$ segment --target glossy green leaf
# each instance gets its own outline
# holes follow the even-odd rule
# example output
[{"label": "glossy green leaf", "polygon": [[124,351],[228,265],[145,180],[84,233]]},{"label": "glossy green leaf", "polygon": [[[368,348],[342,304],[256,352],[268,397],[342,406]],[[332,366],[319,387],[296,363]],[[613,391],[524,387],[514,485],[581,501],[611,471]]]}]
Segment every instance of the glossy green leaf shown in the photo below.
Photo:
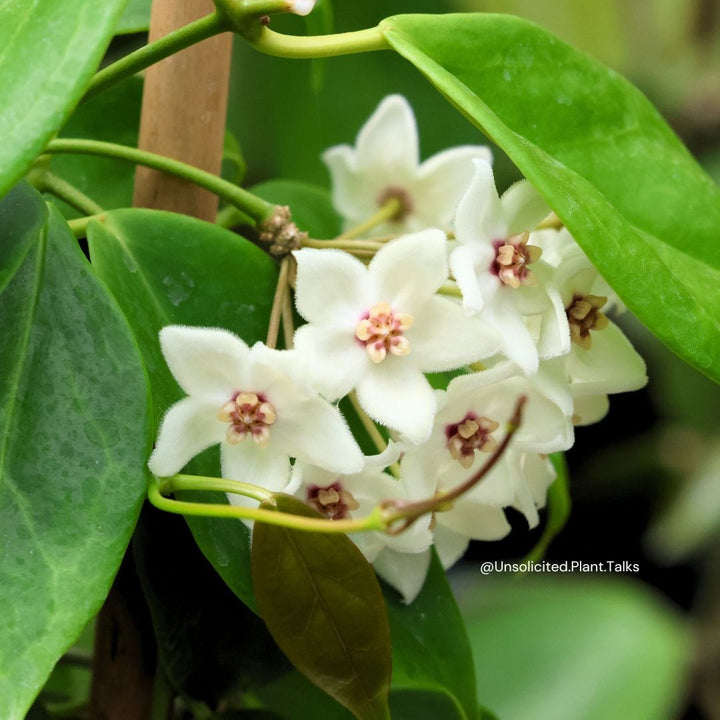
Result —
[{"label": "glossy green leaf", "polygon": [[[261,614],[276,642],[293,664],[314,683],[350,710],[360,720],[389,720],[388,695],[391,671],[390,634],[382,594],[374,572],[359,550],[347,536],[305,532],[259,523],[254,528],[252,552],[253,583]],[[268,509],[313,517],[319,515],[299,500],[288,496],[278,495],[262,504]]]},{"label": "glossy green leaf", "polygon": [[636,720],[670,720],[676,717],[690,658],[689,638],[677,615],[638,585],[626,582],[585,579],[525,579],[521,582],[491,582],[479,576],[460,598],[474,652],[479,700],[504,720],[556,720],[560,718],[582,718],[586,720],[616,720],[621,717]]},{"label": "glossy green leaf", "polygon": [[56,0],[40,3],[22,0],[0,3],[0,46],[2,54],[0,65],[0,135],[3,139],[0,149],[0,198],[25,173],[52,135],[57,132],[79,99],[101,59],[126,0]]},{"label": "glossy green leaf", "polygon": [[407,15],[389,18],[380,25],[385,38],[402,55],[416,66],[456,107],[501,146],[522,171],[535,184],[609,282],[638,317],[674,351],[714,379],[720,381],[720,354],[716,351],[720,326],[720,246],[717,242],[717,229],[720,225],[720,191],[689,154],[645,97],[624,79],[531,23],[508,16],[470,14],[438,16]]},{"label": "glossy green leaf", "polygon": [[[120,303],[138,340],[150,377],[156,429],[165,411],[184,395],[167,368],[159,346],[158,331],[167,324],[220,327],[233,331],[250,344],[265,338],[277,273],[276,264],[263,252],[239,236],[215,226],[189,217],[159,211],[131,209],[108,212],[104,223],[94,222],[88,227],[88,239],[93,266]],[[231,589],[250,607],[254,607],[249,556],[249,534],[242,522],[226,521],[197,517],[187,519],[199,546]],[[195,459],[187,469],[192,474],[219,476],[218,452],[216,447]],[[227,502],[223,495],[194,492],[190,498],[202,502]]]},{"label": "glossy green leaf", "polygon": [[554,538],[560,533],[565,526],[569,518],[571,509],[571,499],[569,489],[569,480],[567,463],[562,453],[551,454],[551,460],[556,471],[557,476],[548,489],[546,508],[546,519],[542,534],[536,545],[524,559],[524,562],[537,561],[542,560]]},{"label": "glossy green leaf", "polygon": [[[83,138],[117,143],[133,147],[137,145],[143,82],[141,78],[134,76],[85,101],[78,107],[60,133],[60,137]],[[86,155],[60,154],[50,156],[50,169],[71,183],[106,210],[132,206],[135,166],[131,163],[109,158]],[[62,209],[69,218],[79,214],[63,205]]]},{"label": "glossy green leaf", "polygon": [[[417,707],[416,714],[412,715],[416,720],[432,720],[437,717],[462,720],[475,720],[477,704],[472,654],[464,623],[448,585],[444,570],[434,552],[430,567],[422,591],[410,605],[403,604],[396,592],[388,587],[384,591],[391,628],[393,651],[393,691],[403,691],[403,697],[393,701]],[[433,714],[436,707],[446,707],[445,714]]]},{"label": "glossy green leaf", "polygon": [[149,29],[152,0],[128,0],[126,7],[117,24],[114,30],[115,34],[127,34],[131,33],[144,32]]},{"label": "glossy green leaf", "polygon": [[0,718],[11,720],[22,718],[59,657],[72,643],[99,608],[108,591],[134,527],[146,487],[145,460],[149,449],[148,394],[142,363],[127,324],[105,289],[96,281],[71,232],[56,209],[47,210],[39,195],[24,184],[12,190],[0,204],[0,218],[16,216],[11,223],[0,225],[0,267],[8,256],[14,271],[0,291],[0,459],[0,647]]}]

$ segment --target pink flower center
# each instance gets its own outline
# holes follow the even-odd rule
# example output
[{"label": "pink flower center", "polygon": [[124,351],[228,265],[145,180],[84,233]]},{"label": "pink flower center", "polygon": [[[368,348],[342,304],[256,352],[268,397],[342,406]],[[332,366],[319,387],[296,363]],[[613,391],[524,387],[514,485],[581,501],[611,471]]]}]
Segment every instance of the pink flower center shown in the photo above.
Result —
[{"label": "pink flower center", "polygon": [[490,453],[497,447],[497,442],[491,434],[499,427],[499,423],[485,417],[477,417],[474,413],[468,412],[461,422],[446,426],[447,447],[452,457],[467,469],[473,465],[475,458],[475,451]]},{"label": "pink flower center", "polygon": [[238,392],[222,407],[217,416],[220,421],[229,423],[226,435],[227,442],[231,444],[237,444],[243,440],[249,435],[259,447],[266,447],[270,440],[270,427],[276,422],[276,413],[272,404],[265,398],[254,393]]},{"label": "pink flower center", "polygon": [[333,520],[344,519],[350,517],[350,511],[358,509],[359,505],[351,493],[343,488],[342,483],[338,480],[325,487],[314,485],[308,486],[306,501],[308,505],[326,517]]},{"label": "pink flower center", "polygon": [[502,284],[517,289],[520,285],[531,286],[537,285],[537,280],[527,266],[538,260],[542,253],[541,247],[533,246],[528,246],[529,233],[526,232],[506,239],[496,240],[492,243],[495,249],[495,257],[491,266],[491,272],[497,275]]},{"label": "pink flower center", "polygon": [[377,363],[382,362],[386,357],[388,353],[399,356],[406,355],[410,352],[410,345],[403,333],[410,328],[414,320],[412,315],[405,313],[395,313],[388,304],[383,302],[374,305],[358,323],[355,330],[355,337],[365,348],[372,362]]}]

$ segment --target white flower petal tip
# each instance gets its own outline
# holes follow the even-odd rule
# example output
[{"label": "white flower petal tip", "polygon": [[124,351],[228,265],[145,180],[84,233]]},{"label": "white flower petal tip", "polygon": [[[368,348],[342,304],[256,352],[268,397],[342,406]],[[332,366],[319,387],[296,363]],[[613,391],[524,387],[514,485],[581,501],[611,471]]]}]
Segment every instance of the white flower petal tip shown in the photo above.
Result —
[{"label": "white flower petal tip", "polygon": [[315,4],[315,0],[289,0],[288,5],[288,11],[297,15],[306,16],[314,9]]},{"label": "white flower petal tip", "polygon": [[382,101],[359,131],[354,146],[340,145],[330,148],[321,155],[331,175],[333,204],[348,228],[363,222],[374,215],[390,200],[400,201],[395,215],[372,229],[369,235],[399,234],[436,226],[446,231],[450,229],[457,204],[472,176],[474,158],[491,159],[490,149],[480,146],[460,146],[443,151],[420,163],[417,125],[411,106],[402,95],[390,95]]}]

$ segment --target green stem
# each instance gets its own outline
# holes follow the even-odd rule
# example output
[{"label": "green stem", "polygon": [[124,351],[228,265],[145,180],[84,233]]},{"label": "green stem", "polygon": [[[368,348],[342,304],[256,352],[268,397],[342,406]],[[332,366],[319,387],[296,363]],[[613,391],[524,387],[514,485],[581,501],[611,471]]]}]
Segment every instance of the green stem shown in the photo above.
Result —
[{"label": "green stem", "polygon": [[188,24],[129,54],[100,71],[94,76],[84,97],[88,98],[171,55],[215,35],[231,29],[229,19],[216,12]]},{"label": "green stem", "polygon": [[344,239],[351,239],[360,237],[377,226],[395,217],[402,211],[403,207],[399,198],[395,197],[390,197],[378,210],[375,214],[363,222],[340,235],[339,238]]},{"label": "green stem", "polygon": [[160,488],[162,492],[203,490],[237,494],[249,497],[259,502],[272,498],[272,493],[258,486],[243,482],[225,479],[181,474],[177,474],[160,482]]},{"label": "green stem", "polygon": [[90,198],[77,188],[62,178],[47,170],[42,170],[32,175],[31,180],[38,190],[49,193],[68,204],[85,215],[95,215],[103,212],[102,207],[96,203]]},{"label": "green stem", "polygon": [[[159,482],[156,478],[148,487],[148,499],[156,508],[175,514],[223,518],[246,519],[298,530],[338,534],[366,531],[383,531],[386,527],[380,515],[380,508],[375,508],[373,512],[365,518],[345,520],[330,520],[300,516],[269,510],[222,504],[211,504],[188,502],[173,500],[164,496],[161,491]],[[203,486],[189,489],[208,489],[204,483]]]},{"label": "green stem", "polygon": [[234,226],[248,223],[249,219],[247,215],[231,205],[225,205],[217,214],[215,224],[226,229],[232,228]]},{"label": "green stem", "polygon": [[67,139],[63,138],[50,141],[43,152],[53,154],[82,154],[116,158],[162,171],[184,179],[206,189],[222,198],[248,215],[258,224],[272,215],[275,206],[245,190],[208,172],[174,159],[126,146],[113,143],[81,139]]},{"label": "green stem", "polygon": [[352,32],[315,36],[292,36],[275,32],[266,27],[262,27],[254,37],[246,37],[249,43],[259,51],[271,55],[288,58],[315,58],[332,57],[350,54],[391,49],[378,27]]},{"label": "green stem", "polygon": [[151,712],[151,716],[150,720],[167,720],[173,700],[174,694],[166,673],[161,662],[157,662],[153,684],[153,691]]},{"label": "green stem", "polygon": [[319,249],[341,249],[351,253],[360,250],[375,253],[384,247],[383,243],[365,240],[340,239],[334,240],[317,240],[310,238],[305,238],[302,243],[303,247],[309,247]]},{"label": "green stem", "polygon": [[290,261],[289,257],[285,257],[281,262],[278,278],[273,300],[266,339],[266,346],[273,349],[276,348],[280,325],[282,310],[285,296],[288,290],[288,280],[290,265]]},{"label": "green stem", "polygon": [[292,302],[289,287],[285,294],[282,310],[282,323],[284,338],[285,348],[289,350],[294,348],[294,335],[295,331]]},{"label": "green stem", "polygon": [[95,214],[79,218],[69,220],[68,224],[72,232],[75,234],[76,238],[83,238],[87,237],[87,228],[90,222],[94,220],[102,220],[106,217],[103,211],[102,213]]}]

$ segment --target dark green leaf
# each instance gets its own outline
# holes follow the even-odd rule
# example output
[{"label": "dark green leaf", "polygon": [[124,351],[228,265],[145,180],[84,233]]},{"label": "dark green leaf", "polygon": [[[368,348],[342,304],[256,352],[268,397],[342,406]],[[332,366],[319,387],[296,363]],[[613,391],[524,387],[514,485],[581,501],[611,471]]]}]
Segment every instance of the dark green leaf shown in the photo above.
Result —
[{"label": "dark green leaf", "polygon": [[508,16],[470,14],[437,16],[408,15],[392,17],[382,22],[382,30],[389,43],[415,66],[457,107],[505,150],[523,173],[535,184],[609,282],[638,317],[674,351],[713,378],[720,381],[720,355],[716,350],[720,325],[720,246],[717,242],[717,229],[720,225],[720,192],[641,93],[619,76],[531,23]]},{"label": "dark green leaf", "polygon": [[[390,634],[382,595],[374,572],[359,550],[347,536],[304,532],[257,522],[254,529],[252,553],[253,582],[261,614],[277,643],[294,665],[313,682],[351,711],[360,720],[389,720],[388,697],[391,669]],[[278,495],[262,507],[310,517],[320,517],[314,510],[290,496]]]},{"label": "dark green leaf", "polygon": [[[85,101],[79,106],[61,132],[60,137],[84,138],[117,143],[135,147],[137,143],[143,82],[140,77],[132,77]],[[64,154],[50,156],[50,169],[71,183],[105,209],[128,207],[132,204],[135,168],[133,164],[114,159],[83,155]],[[79,214],[71,209],[69,216],[75,217]]]},{"label": "dark green leaf", "polygon": [[77,103],[102,57],[126,0],[53,0],[53,2],[5,2],[0,5],[0,47],[4,56],[0,68],[0,135],[3,141],[0,147],[0,198],[24,174],[50,138],[62,125],[73,106]]},{"label": "dark green leaf", "polygon": [[[72,234],[55,208],[48,214],[38,194],[24,186],[13,190],[0,205],[0,217],[18,216],[12,223],[0,225],[0,265],[16,268],[0,294],[0,494],[0,608],[0,718],[11,720],[22,718],[56,662],[98,610],[110,586],[132,532],[146,488],[145,464],[149,449],[147,386],[137,348],[122,316],[104,288],[96,281]],[[26,218],[26,228],[18,218]]]},{"label": "dark green leaf", "polygon": [[232,183],[240,185],[244,179],[247,169],[247,164],[244,158],[239,144],[237,140],[231,132],[226,131],[224,137],[224,141],[222,161],[222,177]]},{"label": "dark green leaf", "polygon": [[162,663],[171,684],[186,695],[216,708],[231,691],[263,684],[287,671],[289,666],[271,638],[262,620],[243,604],[207,562],[198,548],[188,527],[182,518],[146,506],[133,537],[133,556],[150,612]]},{"label": "dark green leaf", "polygon": [[256,692],[264,707],[276,713],[285,720],[342,720],[352,720],[354,715],[297,671],[292,671],[279,679],[264,686]]},{"label": "dark green leaf", "polygon": [[541,536],[536,545],[524,559],[524,562],[533,561],[537,562],[543,558],[552,541],[562,530],[565,526],[569,517],[571,509],[571,500],[569,490],[569,481],[567,464],[562,453],[551,454],[551,460],[558,475],[548,489],[547,498],[547,514],[544,528]]},{"label": "dark green leaf", "polygon": [[[135,209],[108,212],[103,223],[93,222],[87,231],[93,265],[112,291],[124,311],[137,338],[150,376],[156,428],[165,410],[184,395],[167,368],[159,346],[158,333],[164,325],[175,324],[221,327],[233,331],[250,344],[265,337],[277,272],[276,264],[259,249],[233,233],[189,217],[157,211]],[[231,589],[250,607],[254,607],[250,570],[248,529],[240,522],[201,518],[187,518],[199,546]],[[203,475],[219,476],[218,452],[210,450],[191,463],[188,471]],[[201,502],[227,502],[224,497],[207,493],[193,493],[191,499]]]},{"label": "dark green leaf", "polygon": [[[410,605],[403,604],[398,595],[390,588],[384,589],[391,628],[393,652],[393,690],[413,691],[397,703],[410,703],[418,708],[415,720],[431,720],[435,717],[457,718],[461,720],[474,720],[476,713],[476,697],[472,655],[464,623],[448,585],[444,570],[434,552],[430,568],[421,592]],[[433,714],[431,710],[438,704],[451,709],[444,715]],[[429,708],[427,712],[420,712],[423,707]],[[431,694],[444,697],[430,698]],[[428,704],[421,701],[423,694]]]},{"label": "dark green leaf", "polygon": [[637,584],[615,581],[525,578],[522,582],[491,582],[479,576],[460,599],[475,657],[479,701],[505,720],[556,720],[560,718],[582,718],[586,720],[616,720],[621,717],[636,720],[669,720],[676,717],[689,657],[689,639],[677,616]]}]

